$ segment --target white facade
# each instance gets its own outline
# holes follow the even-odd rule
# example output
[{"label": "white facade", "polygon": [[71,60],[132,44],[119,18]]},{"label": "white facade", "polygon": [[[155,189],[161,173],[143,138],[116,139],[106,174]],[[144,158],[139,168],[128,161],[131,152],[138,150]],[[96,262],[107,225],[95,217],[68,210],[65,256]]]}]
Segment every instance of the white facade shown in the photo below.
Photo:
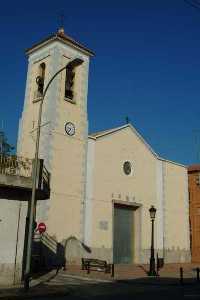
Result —
[{"label": "white facade", "polygon": [[[85,236],[87,243],[93,250],[96,255],[100,255],[101,258],[105,257],[111,261],[113,260],[114,236],[114,223],[113,212],[115,205],[130,208],[132,207],[134,211],[133,223],[133,255],[132,262],[139,263],[148,263],[150,254],[151,232],[151,226],[149,213],[149,209],[152,205],[157,208],[155,223],[155,249],[159,256],[164,258],[166,262],[190,262],[189,220],[187,178],[187,169],[185,166],[165,160],[159,157],[132,126],[129,124],[124,126],[100,133],[94,134],[90,136],[88,145],[87,186],[86,211]],[[125,161],[129,161],[133,167],[130,175],[126,175],[123,170],[123,165]],[[107,224],[107,228],[101,228],[102,221]]]}]

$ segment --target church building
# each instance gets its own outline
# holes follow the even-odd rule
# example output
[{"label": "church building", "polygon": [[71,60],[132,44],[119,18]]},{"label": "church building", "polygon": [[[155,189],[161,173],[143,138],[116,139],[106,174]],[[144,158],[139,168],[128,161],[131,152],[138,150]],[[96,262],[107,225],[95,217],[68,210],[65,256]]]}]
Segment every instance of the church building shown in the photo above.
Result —
[{"label": "church building", "polygon": [[[89,67],[90,59],[95,55],[92,51],[68,36],[62,28],[54,34],[34,45],[26,51],[28,62],[27,78],[24,105],[21,120],[20,118],[17,152],[18,156],[33,159],[35,152],[35,143],[39,109],[44,90],[50,80],[58,71],[67,66],[64,70],[56,76],[49,86],[43,102],[41,132],[39,150],[39,157],[44,160],[44,164],[51,176],[49,199],[37,201],[36,222],[45,222],[47,229],[47,234],[63,246],[65,254],[66,263],[80,263],[80,257],[90,257],[102,259],[116,263],[149,263],[151,240],[151,224],[149,209],[152,205],[156,208],[155,227],[155,252],[167,263],[190,262],[188,183],[187,167],[164,159],[157,155],[151,147],[131,124],[92,134],[88,134],[88,125],[87,102]],[[82,63],[73,65],[74,59],[78,59]]]}]

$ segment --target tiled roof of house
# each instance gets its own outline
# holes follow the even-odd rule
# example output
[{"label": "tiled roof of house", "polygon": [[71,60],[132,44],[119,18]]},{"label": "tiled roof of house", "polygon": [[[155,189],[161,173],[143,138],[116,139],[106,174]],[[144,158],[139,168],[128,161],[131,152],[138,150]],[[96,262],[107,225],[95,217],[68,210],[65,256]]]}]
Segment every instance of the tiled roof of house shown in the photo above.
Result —
[{"label": "tiled roof of house", "polygon": [[200,164],[192,164],[194,165],[190,165],[188,168],[188,172],[199,171],[200,171]]}]

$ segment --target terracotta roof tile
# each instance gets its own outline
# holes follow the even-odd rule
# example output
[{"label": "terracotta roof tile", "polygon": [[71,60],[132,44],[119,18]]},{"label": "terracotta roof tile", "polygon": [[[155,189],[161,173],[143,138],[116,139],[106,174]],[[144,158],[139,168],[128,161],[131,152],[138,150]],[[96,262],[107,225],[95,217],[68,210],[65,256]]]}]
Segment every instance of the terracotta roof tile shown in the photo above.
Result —
[{"label": "terracotta roof tile", "polygon": [[190,165],[188,168],[188,172],[199,171],[200,171],[200,164],[193,164],[195,165]]}]

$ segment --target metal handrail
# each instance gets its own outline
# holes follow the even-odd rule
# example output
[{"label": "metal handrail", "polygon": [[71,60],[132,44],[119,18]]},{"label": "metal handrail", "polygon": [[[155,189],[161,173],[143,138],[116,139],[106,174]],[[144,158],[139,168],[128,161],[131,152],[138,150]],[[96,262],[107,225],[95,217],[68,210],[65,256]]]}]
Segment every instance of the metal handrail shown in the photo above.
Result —
[{"label": "metal handrail", "polygon": [[9,175],[21,176],[26,177],[31,177],[32,175],[32,160],[28,158],[21,157],[13,155],[0,155],[0,174]]},{"label": "metal handrail", "polygon": [[[33,177],[32,176],[33,164],[33,160],[31,159],[20,156],[12,155],[0,155],[0,174],[6,175],[19,176],[29,178]],[[50,174],[46,167],[42,163],[42,168],[41,179],[43,183],[47,187],[49,187],[50,183]]]}]

